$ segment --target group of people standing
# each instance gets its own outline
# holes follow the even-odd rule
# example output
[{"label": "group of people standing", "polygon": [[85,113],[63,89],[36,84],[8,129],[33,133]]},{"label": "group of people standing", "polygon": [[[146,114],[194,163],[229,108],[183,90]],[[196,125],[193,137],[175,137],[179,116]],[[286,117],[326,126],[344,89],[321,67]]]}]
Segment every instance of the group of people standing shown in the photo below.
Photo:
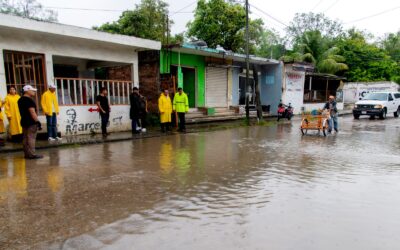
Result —
[{"label": "group of people standing", "polygon": [[[18,142],[22,140],[25,158],[30,159],[35,159],[42,158],[42,156],[35,153],[36,136],[38,131],[42,129],[42,125],[38,118],[37,106],[34,99],[36,95],[37,89],[28,84],[23,87],[23,96],[21,97],[17,92],[15,86],[10,86],[6,97],[4,101],[0,100],[0,108],[3,107],[8,120],[9,125],[8,134],[11,141]],[[57,128],[57,116],[59,113],[59,108],[55,92],[56,86],[50,83],[48,90],[41,96],[41,106],[43,111],[46,116],[48,136],[48,141],[62,140],[58,135]],[[3,116],[0,112],[0,133],[4,133],[5,131]],[[1,144],[4,145],[4,139],[1,139]]]},{"label": "group of people standing", "polygon": [[[173,111],[177,112],[179,119],[179,132],[185,132],[186,130],[185,114],[189,111],[189,104],[187,95],[184,93],[182,88],[178,88],[178,91],[175,95],[172,102],[169,94],[169,90],[165,89],[161,94],[158,100],[158,106],[160,117],[161,132],[167,132],[171,131],[171,124]],[[148,107],[146,98],[140,94],[138,87],[134,87],[129,97],[130,99],[130,115],[132,131],[133,134],[138,134],[146,131]],[[107,125],[109,122],[110,114],[111,110],[109,101],[107,97],[108,95],[107,88],[101,88],[100,95],[96,97],[96,102],[101,119],[101,127],[103,136],[108,136]]]},{"label": "group of people standing", "polygon": [[[39,119],[38,110],[35,98],[38,90],[30,85],[23,86],[23,94],[21,97],[14,86],[10,86],[7,95],[3,101],[0,97],[0,135],[6,132],[4,124],[2,109],[4,109],[9,124],[8,131],[9,141],[18,142],[22,141],[24,151],[26,159],[38,159],[43,157],[36,154],[35,148],[37,132],[42,129],[42,125]],[[179,118],[179,132],[186,132],[185,119],[185,115],[189,110],[188,98],[181,87],[175,95],[172,102],[167,88],[161,94],[158,100],[158,106],[160,117],[161,131],[166,132],[171,131],[171,124],[173,112],[176,112]],[[62,140],[57,131],[57,117],[59,114],[59,107],[56,92],[56,85],[50,84],[47,91],[42,94],[40,101],[42,110],[46,117],[48,141]],[[130,117],[132,121],[132,133],[136,134],[142,132],[146,132],[147,106],[147,101],[145,97],[140,94],[138,88],[134,87],[130,97]],[[107,129],[110,117],[111,107],[108,98],[108,92],[107,88],[102,88],[99,95],[95,98],[101,120],[101,127],[103,136],[108,136]],[[0,146],[4,145],[5,140],[0,137]]]},{"label": "group of people standing", "polygon": [[184,93],[182,88],[178,88],[178,92],[175,94],[172,103],[170,98],[168,89],[165,89],[158,99],[158,104],[160,115],[161,132],[167,132],[171,130],[172,112],[174,111],[178,114],[179,122],[179,127],[178,132],[186,132],[186,126],[185,115],[189,110],[188,96]]}]

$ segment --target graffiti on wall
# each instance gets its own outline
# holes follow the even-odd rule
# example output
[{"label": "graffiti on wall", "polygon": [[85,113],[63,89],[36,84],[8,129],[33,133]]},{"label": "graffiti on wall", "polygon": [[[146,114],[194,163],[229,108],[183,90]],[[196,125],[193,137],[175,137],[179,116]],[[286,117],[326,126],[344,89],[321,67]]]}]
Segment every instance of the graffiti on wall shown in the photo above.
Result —
[{"label": "graffiti on wall", "polygon": [[117,117],[112,119],[113,123],[113,125],[118,126],[122,126],[122,121],[123,117],[121,116]]},{"label": "graffiti on wall", "polygon": [[75,135],[79,133],[77,132],[89,132],[93,133],[97,130],[100,130],[101,126],[100,122],[79,123],[76,110],[73,108],[71,108],[66,111],[67,120],[66,129],[66,135]]}]

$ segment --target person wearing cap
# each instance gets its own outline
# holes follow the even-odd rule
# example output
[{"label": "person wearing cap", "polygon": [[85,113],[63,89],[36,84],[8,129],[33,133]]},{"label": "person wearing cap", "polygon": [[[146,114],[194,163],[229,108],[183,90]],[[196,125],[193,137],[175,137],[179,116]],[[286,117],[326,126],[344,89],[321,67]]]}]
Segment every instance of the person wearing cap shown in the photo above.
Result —
[{"label": "person wearing cap", "polygon": [[182,88],[180,86],[178,89],[178,93],[175,94],[173,101],[173,110],[177,112],[179,120],[179,127],[178,131],[180,132],[184,132],[186,131],[185,122],[185,115],[189,110],[188,96],[184,93]]},{"label": "person wearing cap", "polygon": [[59,109],[58,102],[56,94],[56,87],[54,84],[50,84],[47,91],[42,95],[41,99],[41,103],[42,109],[46,116],[48,139],[50,141],[60,140],[62,139],[58,136],[57,127],[57,116],[59,113]]},{"label": "person wearing cap", "polygon": [[38,118],[37,109],[36,103],[33,98],[35,97],[37,89],[34,88],[30,85],[23,86],[24,94],[18,101],[18,107],[20,112],[21,118],[21,124],[23,131],[23,147],[25,158],[30,159],[39,159],[44,157],[36,154],[35,149],[35,145],[36,141],[37,131],[42,129],[41,124]]},{"label": "person wearing cap", "polygon": [[328,127],[328,132],[331,133],[333,128],[337,134],[338,132],[338,113],[337,104],[335,98],[335,96],[331,95],[330,94],[328,102],[325,104],[324,109],[324,110],[328,110],[330,113],[330,118],[328,121],[329,129]]}]

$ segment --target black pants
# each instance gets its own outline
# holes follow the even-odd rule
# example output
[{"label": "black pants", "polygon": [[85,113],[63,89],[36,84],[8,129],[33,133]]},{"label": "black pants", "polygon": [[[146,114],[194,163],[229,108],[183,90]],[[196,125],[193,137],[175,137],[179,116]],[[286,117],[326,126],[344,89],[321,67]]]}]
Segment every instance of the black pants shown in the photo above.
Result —
[{"label": "black pants", "polygon": [[141,128],[146,128],[147,126],[147,113],[145,112],[143,112],[140,117],[140,122]]},{"label": "black pants", "polygon": [[178,112],[179,124],[179,129],[180,131],[184,131],[186,130],[186,126],[184,125],[186,124],[185,119],[185,113],[183,112]]},{"label": "black pants", "polygon": [[166,122],[168,123],[161,123],[161,130],[162,132],[166,132],[171,130],[170,127],[170,122]]},{"label": "black pants", "polygon": [[100,113],[101,119],[101,124],[102,134],[105,135],[107,134],[107,126],[109,122],[109,120],[110,114],[108,113]]}]

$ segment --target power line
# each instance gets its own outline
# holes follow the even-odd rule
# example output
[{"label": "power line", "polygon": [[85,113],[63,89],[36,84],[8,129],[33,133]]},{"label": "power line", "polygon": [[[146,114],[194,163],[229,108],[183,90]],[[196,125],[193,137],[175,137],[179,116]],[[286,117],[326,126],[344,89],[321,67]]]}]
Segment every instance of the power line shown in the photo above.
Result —
[{"label": "power line", "polygon": [[171,12],[171,16],[170,14],[171,17],[178,13],[181,13],[181,11],[185,10],[185,9],[190,7],[196,3],[197,3],[197,0],[196,0],[192,2],[191,3],[175,12]]},{"label": "power line", "polygon": [[320,0],[312,9],[311,11],[313,12],[324,0]]},{"label": "power line", "polygon": [[108,9],[101,9],[83,8],[78,8],[64,7],[46,6],[44,8],[48,9],[52,9],[69,10],[86,11],[91,11],[108,12],[122,12],[127,10]]},{"label": "power line", "polygon": [[[44,6],[44,8],[49,9],[69,10],[78,11],[86,11],[103,12],[123,12],[129,10],[127,9],[124,10],[120,9],[103,9],[85,8],[80,8],[64,7],[48,6]],[[173,13],[173,15],[177,14],[188,13],[193,13],[191,12],[184,12],[179,10],[171,13]],[[191,6],[188,6],[185,8],[189,7]],[[181,10],[183,10],[182,8]]]},{"label": "power line", "polygon": [[400,9],[400,6],[396,6],[398,7],[391,8],[381,12],[368,16],[361,18],[351,21],[344,23],[345,24],[349,24],[357,22],[368,19],[381,15],[385,14],[389,12],[396,11],[394,10]]},{"label": "power line", "polygon": [[[283,31],[285,31],[285,29],[280,26],[275,24],[271,22],[267,22],[266,25],[270,25],[279,29]],[[264,20],[267,20],[265,16],[261,16],[261,15],[255,12],[251,12],[251,14],[253,14],[260,18]]]},{"label": "power line", "polygon": [[336,0],[333,4],[331,4],[328,8],[323,11],[323,13],[326,13],[328,11],[337,4],[340,0]]},{"label": "power line", "polygon": [[286,27],[288,27],[288,25],[276,18],[266,12],[262,10],[256,6],[251,4],[250,6],[251,6],[259,11],[270,18],[277,22]]}]

